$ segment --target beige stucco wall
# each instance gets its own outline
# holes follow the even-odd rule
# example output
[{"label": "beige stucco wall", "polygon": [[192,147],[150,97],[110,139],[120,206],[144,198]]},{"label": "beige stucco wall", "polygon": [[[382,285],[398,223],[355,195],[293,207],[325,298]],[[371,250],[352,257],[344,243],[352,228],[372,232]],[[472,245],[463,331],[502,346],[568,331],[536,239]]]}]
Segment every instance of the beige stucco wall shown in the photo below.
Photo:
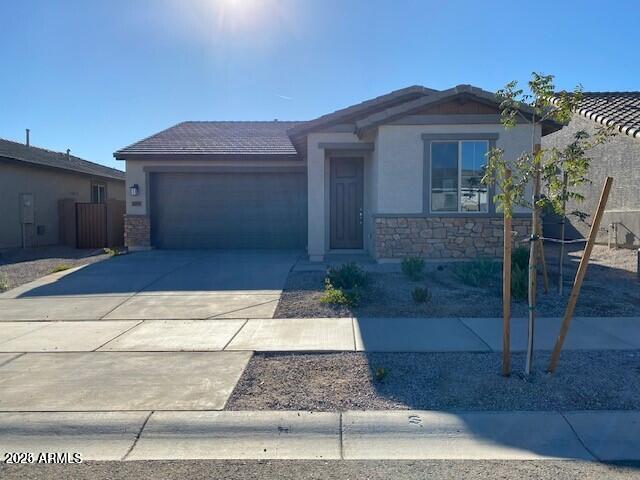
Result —
[{"label": "beige stucco wall", "polygon": [[[365,184],[364,188],[365,212],[365,248],[372,253],[374,249],[373,217],[377,214],[423,214],[423,180],[424,146],[421,134],[443,134],[494,133],[500,135],[495,146],[504,149],[506,157],[514,159],[531,148],[531,126],[519,125],[508,131],[501,125],[383,125],[369,138],[361,139],[354,134],[338,132],[311,133],[307,139],[308,162],[309,228],[309,254],[312,259],[319,260],[330,250],[329,237],[330,228],[329,211],[329,155],[318,145],[322,143],[347,143],[374,142],[374,151],[365,155]],[[540,143],[540,129],[535,132],[535,142]],[[516,209],[522,213],[527,209]]]},{"label": "beige stucco wall", "polygon": [[[376,143],[377,159],[376,165],[377,189],[377,214],[422,214],[423,202],[423,180],[424,144],[421,134],[439,134],[498,133],[499,137],[495,146],[504,149],[506,158],[516,158],[524,152],[531,150],[531,126],[519,125],[509,130],[500,125],[488,125],[386,125],[379,127]],[[539,144],[540,134],[538,130],[536,137]]]},{"label": "beige stucco wall", "polygon": [[[20,195],[24,193],[33,193],[34,205],[34,223],[27,226],[26,234],[28,246],[56,245],[59,241],[58,199],[72,198],[79,202],[91,202],[91,189],[92,179],[107,183],[107,197],[124,200],[124,183],[97,178],[56,169],[48,169],[30,166],[20,163],[2,161],[0,165],[0,248],[17,248],[22,246],[22,227],[20,215]],[[36,225],[44,225],[44,233],[37,236]]]}]

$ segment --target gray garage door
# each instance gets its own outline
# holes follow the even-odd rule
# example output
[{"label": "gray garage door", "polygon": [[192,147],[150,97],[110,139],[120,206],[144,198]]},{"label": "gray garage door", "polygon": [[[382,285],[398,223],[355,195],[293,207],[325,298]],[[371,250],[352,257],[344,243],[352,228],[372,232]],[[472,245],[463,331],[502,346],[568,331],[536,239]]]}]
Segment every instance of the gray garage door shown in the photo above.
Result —
[{"label": "gray garage door", "polygon": [[307,182],[305,173],[252,173],[151,173],[151,220],[153,245],[160,248],[305,248],[307,238]]}]

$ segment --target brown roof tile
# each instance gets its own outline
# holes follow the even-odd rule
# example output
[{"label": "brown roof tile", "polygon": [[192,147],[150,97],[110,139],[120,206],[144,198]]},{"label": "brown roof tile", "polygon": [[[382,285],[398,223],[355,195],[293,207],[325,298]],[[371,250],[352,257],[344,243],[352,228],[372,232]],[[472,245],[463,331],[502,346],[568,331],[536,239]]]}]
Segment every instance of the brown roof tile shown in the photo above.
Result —
[{"label": "brown roof tile", "polygon": [[121,159],[131,155],[256,155],[264,156],[268,155],[284,156],[298,155],[286,131],[301,122],[279,121],[187,121],[176,125],[115,152],[114,156]]}]

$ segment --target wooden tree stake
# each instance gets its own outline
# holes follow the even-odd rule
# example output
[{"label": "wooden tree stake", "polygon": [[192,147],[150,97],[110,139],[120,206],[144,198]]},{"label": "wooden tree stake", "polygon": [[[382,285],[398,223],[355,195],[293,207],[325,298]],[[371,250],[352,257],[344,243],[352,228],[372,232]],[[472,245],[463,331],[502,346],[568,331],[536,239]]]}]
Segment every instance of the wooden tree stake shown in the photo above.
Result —
[{"label": "wooden tree stake", "polygon": [[[510,373],[510,336],[511,298],[511,262],[512,240],[512,221],[511,217],[506,215],[502,217],[504,222],[503,241],[503,300],[503,347],[502,374],[507,377]],[[505,172],[505,178],[511,177],[511,172],[508,168]]]},{"label": "wooden tree stake", "polygon": [[596,238],[612,184],[612,177],[607,177],[604,184],[600,198],[590,231],[588,239],[574,282],[562,323],[559,335],[555,344],[548,370],[552,374],[556,369],[562,347],[568,332],[569,326],[573,316],[575,308]]}]

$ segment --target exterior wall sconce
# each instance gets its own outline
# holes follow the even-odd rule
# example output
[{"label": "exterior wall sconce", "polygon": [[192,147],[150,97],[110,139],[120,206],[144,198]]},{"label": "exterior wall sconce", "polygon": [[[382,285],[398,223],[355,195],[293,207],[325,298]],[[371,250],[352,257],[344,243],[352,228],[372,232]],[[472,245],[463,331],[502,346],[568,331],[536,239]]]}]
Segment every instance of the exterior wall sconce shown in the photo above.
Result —
[{"label": "exterior wall sconce", "polygon": [[138,184],[135,184],[130,187],[130,195],[133,197],[137,197],[139,194],[139,188]]}]

